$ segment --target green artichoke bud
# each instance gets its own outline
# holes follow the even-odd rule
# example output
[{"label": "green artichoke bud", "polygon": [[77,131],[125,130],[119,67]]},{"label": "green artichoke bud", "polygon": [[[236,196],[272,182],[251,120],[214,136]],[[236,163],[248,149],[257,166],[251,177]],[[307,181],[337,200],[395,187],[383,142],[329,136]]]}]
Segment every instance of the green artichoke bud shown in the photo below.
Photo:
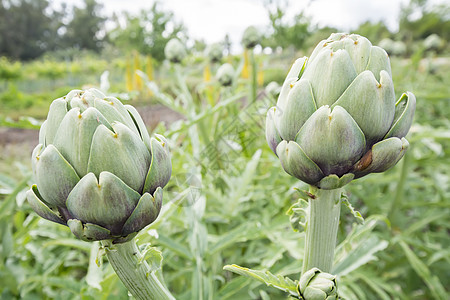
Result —
[{"label": "green artichoke bud", "polygon": [[406,54],[407,50],[405,43],[401,41],[395,41],[393,45],[392,54],[396,56],[402,56]]},{"label": "green artichoke bud", "polygon": [[224,48],[222,44],[218,43],[211,44],[207,51],[207,55],[213,63],[214,62],[218,62],[222,59],[223,55],[223,50]]},{"label": "green artichoke bud", "polygon": [[392,39],[388,38],[383,38],[378,44],[378,46],[382,48],[390,55],[392,55],[394,50],[393,51],[395,42]]},{"label": "green artichoke bud", "polygon": [[439,50],[442,46],[444,44],[445,44],[441,38],[436,34],[431,34],[425,39],[423,43],[426,50],[435,51]]},{"label": "green artichoke bud", "polygon": [[313,268],[304,273],[301,277],[297,289],[301,300],[334,300],[339,298],[337,291],[337,287],[336,276],[326,273],[322,272],[317,268]]},{"label": "green artichoke bud", "polygon": [[231,64],[227,63],[226,63],[219,67],[217,71],[216,76],[217,79],[222,86],[231,86],[235,77],[235,71]]},{"label": "green artichoke bud", "polygon": [[179,63],[183,60],[186,55],[186,50],[185,46],[181,43],[181,41],[175,38],[173,38],[167,43],[164,50],[165,56],[170,62],[175,63]]},{"label": "green artichoke bud", "polygon": [[38,215],[48,220],[68,226],[78,238],[89,241],[110,239],[116,243],[125,242],[157,218],[162,204],[163,188],[171,177],[171,161],[164,137],[158,135],[154,138],[150,138],[144,123],[136,109],[129,105],[123,105],[117,98],[107,97],[98,90],[91,89],[86,91],[76,90],[70,91],[65,97],[54,100],[50,106],[49,113],[39,132],[39,142],[32,154],[32,168],[36,183],[27,193],[27,200]]},{"label": "green artichoke bud", "polygon": [[269,109],[266,121],[266,139],[273,152],[278,156],[285,171],[291,175],[309,184],[324,189],[335,189],[343,186],[355,178],[359,178],[373,172],[383,172],[396,164],[403,156],[409,144],[404,137],[408,133],[415,112],[416,100],[414,95],[409,92],[404,93],[396,103],[388,54],[381,48],[373,45],[365,38],[357,35],[333,34],[328,39],[320,42],[309,58],[300,58],[293,64],[282,87],[276,106]]},{"label": "green artichoke bud", "polygon": [[241,41],[243,46],[248,49],[252,49],[253,48],[260,43],[261,39],[261,35],[257,29],[253,26],[249,26],[244,32],[243,34],[242,41]]}]

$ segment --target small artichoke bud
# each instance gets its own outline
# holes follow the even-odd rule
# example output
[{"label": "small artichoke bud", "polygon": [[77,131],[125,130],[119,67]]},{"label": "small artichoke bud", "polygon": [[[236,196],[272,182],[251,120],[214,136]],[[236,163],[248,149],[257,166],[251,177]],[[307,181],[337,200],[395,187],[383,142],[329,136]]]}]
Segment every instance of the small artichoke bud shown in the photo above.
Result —
[{"label": "small artichoke bud", "polygon": [[437,51],[441,48],[444,43],[442,39],[436,34],[431,34],[425,39],[423,43],[426,50],[431,51]]},{"label": "small artichoke bud", "polygon": [[337,291],[337,287],[336,276],[332,275],[328,273],[321,272],[318,268],[313,268],[304,273],[301,277],[297,289],[301,300],[334,300],[339,299]]},{"label": "small artichoke bud", "polygon": [[405,43],[401,41],[395,41],[393,45],[392,54],[396,56],[404,56],[406,54],[407,50]]},{"label": "small artichoke bud", "polygon": [[395,43],[392,39],[388,38],[383,38],[378,44],[379,47],[384,49],[389,55],[391,55],[393,54],[394,44]]},{"label": "small artichoke bud", "polygon": [[219,67],[217,71],[216,76],[217,79],[222,86],[231,86],[235,77],[235,71],[231,64],[227,63],[226,63]]},{"label": "small artichoke bud", "polygon": [[252,49],[253,48],[261,42],[261,35],[257,29],[253,26],[249,26],[244,32],[243,34],[242,41],[241,41],[243,46],[248,49]]},{"label": "small artichoke bud", "polygon": [[159,214],[162,204],[163,188],[169,181],[171,174],[171,162],[166,141],[163,136],[150,137],[143,121],[136,109],[129,105],[124,105],[115,97],[106,97],[101,91],[90,89],[86,91],[76,90],[72,91],[66,96],[53,101],[46,120],[41,127],[39,134],[39,142],[32,154],[32,167],[35,183],[27,193],[27,199],[30,205],[38,215],[48,220],[68,226],[77,238],[88,241],[109,239],[116,243],[124,242],[130,239],[140,230],[155,220]]},{"label": "small artichoke bud", "polygon": [[296,60],[290,70],[281,89],[276,106],[269,109],[266,121],[266,139],[273,152],[278,156],[285,171],[289,174],[307,183],[322,189],[333,189],[342,187],[353,179],[362,177],[370,173],[383,172],[396,164],[403,156],[409,144],[405,138],[412,123],[416,105],[415,96],[409,92],[404,93],[396,102],[388,54],[381,48],[373,45],[363,36],[338,33],[320,42],[309,58],[305,57]]},{"label": "small artichoke bud", "polygon": [[222,59],[223,55],[223,52],[224,48],[222,44],[218,43],[213,43],[215,44],[210,45],[207,51],[207,55],[211,61],[212,63],[218,62]]},{"label": "small artichoke bud", "polygon": [[166,45],[164,51],[166,57],[170,62],[175,63],[179,63],[183,60],[186,55],[186,50],[185,46],[181,43],[181,41],[175,38],[172,38]]}]

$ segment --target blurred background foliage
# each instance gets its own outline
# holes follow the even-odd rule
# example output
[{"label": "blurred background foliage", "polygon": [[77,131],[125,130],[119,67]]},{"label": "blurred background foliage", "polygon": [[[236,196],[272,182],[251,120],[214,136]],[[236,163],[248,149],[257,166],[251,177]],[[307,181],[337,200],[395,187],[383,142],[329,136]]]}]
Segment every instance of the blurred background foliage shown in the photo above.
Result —
[{"label": "blurred background foliage", "polygon": [[[267,26],[259,29],[265,34],[254,55],[254,67],[249,61],[249,52],[233,53],[229,35],[222,38],[223,56],[217,63],[208,58],[209,45],[202,40],[190,39],[188,29],[158,2],[136,15],[124,12],[113,16],[103,16],[102,5],[94,0],[85,0],[83,9],[66,4],[56,8],[44,0],[2,0],[0,6],[0,299],[125,299],[128,294],[109,265],[98,252],[98,245],[75,240],[67,228],[38,218],[25,200],[24,193],[32,182],[29,156],[37,140],[37,129],[46,116],[50,102],[76,88],[96,87],[137,107],[150,130],[167,136],[172,149],[173,175],[164,195],[165,204],[159,219],[140,233],[138,244],[143,248],[150,244],[162,251],[164,258],[162,266],[167,285],[178,299],[283,299],[286,295],[263,284],[222,270],[224,265],[233,263],[298,279],[303,255],[304,234],[291,228],[298,228],[298,218],[286,215],[301,196],[295,189],[307,189],[304,184],[286,175],[263,138],[266,111],[277,99],[264,88],[271,82],[282,83],[291,64],[298,57],[308,54],[317,43],[341,28],[321,27],[313,23],[305,13],[299,11],[291,21],[286,19],[287,1],[267,1]],[[416,93],[417,105],[415,121],[408,138],[412,147],[399,165],[385,173],[368,176],[351,183],[347,188],[349,202],[366,217],[365,225],[357,225],[350,210],[342,209],[339,239],[334,272],[339,276],[340,290],[346,299],[448,299],[450,282],[450,57],[450,14],[448,5],[433,5],[423,0],[413,0],[403,5],[398,20],[398,32],[391,32],[384,23],[364,22],[351,31],[367,37],[376,46],[384,42],[390,55],[397,98],[406,90]],[[165,61],[164,46],[175,36],[187,45],[189,54],[180,65],[174,66]],[[227,61],[235,68],[235,80],[231,86],[222,88],[215,77],[218,67]],[[252,72],[257,72],[258,99],[254,102],[248,101]],[[426,42],[432,33],[438,36],[437,43]]]}]

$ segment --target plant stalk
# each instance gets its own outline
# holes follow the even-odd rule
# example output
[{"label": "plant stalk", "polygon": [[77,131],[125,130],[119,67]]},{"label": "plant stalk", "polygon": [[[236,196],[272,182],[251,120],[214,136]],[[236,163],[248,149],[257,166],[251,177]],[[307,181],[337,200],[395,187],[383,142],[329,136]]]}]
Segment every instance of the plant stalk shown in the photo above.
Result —
[{"label": "plant stalk", "polygon": [[388,218],[391,223],[391,228],[394,229],[398,224],[398,214],[399,210],[402,206],[406,181],[408,174],[409,170],[409,166],[411,159],[410,153],[405,153],[402,163],[402,167],[399,180],[397,186],[394,200],[391,205],[390,209],[388,213]]},{"label": "plant stalk", "polygon": [[307,221],[304,258],[302,272],[302,274],[314,267],[318,268],[323,272],[330,272],[333,264],[340,214],[340,206],[341,196],[343,189],[324,190],[311,187],[310,191],[312,195],[309,199],[309,212]]},{"label": "plant stalk", "polygon": [[105,248],[107,256],[114,270],[127,289],[136,299],[143,300],[173,300],[175,299],[168,290],[158,278],[154,271],[152,271],[145,260],[141,261],[142,257],[141,253],[137,247],[135,239],[130,240],[132,241],[118,244],[113,244],[109,241],[103,241],[102,243]]}]

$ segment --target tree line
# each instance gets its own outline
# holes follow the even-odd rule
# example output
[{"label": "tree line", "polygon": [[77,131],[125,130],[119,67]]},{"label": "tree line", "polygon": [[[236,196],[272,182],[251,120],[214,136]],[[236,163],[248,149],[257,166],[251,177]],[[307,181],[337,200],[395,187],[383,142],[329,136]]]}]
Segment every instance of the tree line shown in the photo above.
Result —
[{"label": "tree line", "polygon": [[[164,60],[164,48],[167,41],[174,37],[188,38],[185,26],[174,21],[173,13],[164,10],[158,2],[154,3],[150,9],[142,10],[137,16],[125,12],[108,17],[104,13],[104,7],[96,0],[84,0],[83,7],[70,6],[64,3],[59,7],[52,6],[48,0],[0,0],[0,56],[5,56],[15,60],[31,60],[39,57],[47,52],[70,49],[100,52],[108,46],[125,51],[136,50],[141,53],[150,55],[158,61]],[[426,0],[411,0],[409,4],[403,6],[399,18],[399,32],[393,33],[381,22],[375,23],[365,22],[353,31],[376,41],[389,37],[411,43],[425,38],[432,33],[436,33],[448,41],[450,37],[449,7],[444,5],[430,7]],[[261,0],[267,3],[268,27],[262,41],[262,46],[274,49],[291,47],[301,49],[315,43],[315,36],[327,32],[339,31],[339,28],[319,28],[311,23],[309,18],[302,12],[296,15],[293,20],[285,20],[286,11],[290,8],[286,0]],[[206,47],[203,41],[194,41],[194,50]]]}]

